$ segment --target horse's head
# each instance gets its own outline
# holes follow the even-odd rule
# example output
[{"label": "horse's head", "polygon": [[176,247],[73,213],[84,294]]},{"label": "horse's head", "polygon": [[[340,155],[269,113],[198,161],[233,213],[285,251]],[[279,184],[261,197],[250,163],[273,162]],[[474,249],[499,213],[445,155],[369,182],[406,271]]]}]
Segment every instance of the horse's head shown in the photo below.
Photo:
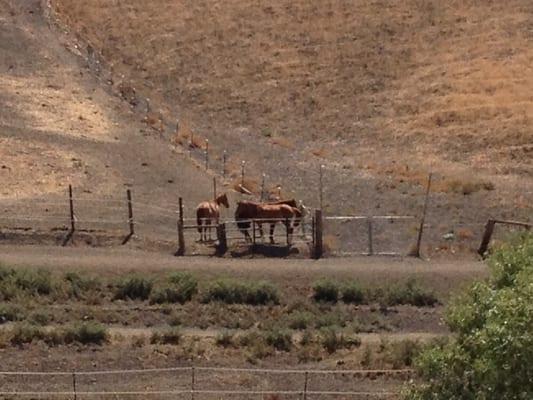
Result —
[{"label": "horse's head", "polygon": [[229,208],[229,203],[228,198],[226,193],[222,194],[223,195],[218,196],[216,200],[217,204],[225,206],[227,208]]}]

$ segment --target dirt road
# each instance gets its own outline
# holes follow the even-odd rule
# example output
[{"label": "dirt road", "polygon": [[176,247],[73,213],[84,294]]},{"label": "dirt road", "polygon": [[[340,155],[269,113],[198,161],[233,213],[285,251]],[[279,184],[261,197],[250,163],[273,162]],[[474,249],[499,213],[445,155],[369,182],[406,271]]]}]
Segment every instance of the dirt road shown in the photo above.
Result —
[{"label": "dirt road", "polygon": [[356,278],[363,283],[378,283],[393,282],[413,276],[444,295],[466,283],[487,276],[487,267],[483,262],[472,260],[436,260],[426,261],[410,258],[363,257],[355,258],[331,258],[315,261],[304,259],[223,259],[204,257],[192,257],[178,258],[168,254],[149,252],[124,248],[59,247],[5,245],[0,247],[0,264],[21,267],[44,267],[63,270],[74,269],[88,270],[107,275],[117,275],[129,272],[161,272],[171,270],[188,270],[203,276],[233,276],[252,279],[266,279],[274,281],[285,287],[296,288],[308,287],[314,280],[325,276],[339,279],[348,278]]}]

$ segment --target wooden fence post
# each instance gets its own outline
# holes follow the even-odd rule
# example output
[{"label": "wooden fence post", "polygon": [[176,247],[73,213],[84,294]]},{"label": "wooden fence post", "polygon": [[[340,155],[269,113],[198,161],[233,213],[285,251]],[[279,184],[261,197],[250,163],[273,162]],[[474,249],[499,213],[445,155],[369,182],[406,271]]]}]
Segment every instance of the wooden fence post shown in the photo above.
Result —
[{"label": "wooden fence post", "polygon": [[69,203],[70,213],[71,231],[74,232],[75,230],[75,217],[74,213],[73,196],[72,185],[69,184]]},{"label": "wooden fence post", "polygon": [[178,249],[176,253],[174,254],[177,256],[184,256],[185,252],[184,228],[183,205],[183,201],[181,197],[179,199],[179,216],[177,224],[178,236]]},{"label": "wooden fence post", "polygon": [[223,256],[227,251],[227,241],[225,223],[222,223],[217,225],[216,229],[217,233],[218,244],[217,249],[217,255],[219,256]]},{"label": "wooden fence post", "polygon": [[67,235],[63,241],[62,245],[64,246],[72,239],[73,241],[73,237],[75,230],[75,215],[74,210],[73,193],[72,186],[70,183],[68,188],[69,200],[69,205],[70,223],[71,227],[69,233],[68,231]]},{"label": "wooden fence post", "polygon": [[320,259],[323,254],[323,227],[322,210],[318,209],[315,212],[315,224],[314,222],[315,228],[314,253],[313,255],[315,259]]},{"label": "wooden fence post", "polygon": [[368,239],[368,255],[371,256],[374,254],[373,241],[373,218],[374,217],[371,216],[367,217]]},{"label": "wooden fence post", "polygon": [[123,241],[122,243],[123,245],[127,243],[135,233],[134,227],[133,210],[132,201],[131,190],[127,189],[126,195],[127,194],[128,215],[129,229],[129,233]]},{"label": "wooden fence post", "polygon": [[303,400],[307,400],[308,381],[308,371],[305,371],[304,385],[303,396]]},{"label": "wooden fence post", "polygon": [[319,204],[321,211],[323,208],[323,165],[321,164],[319,168]]},{"label": "wooden fence post", "polygon": [[208,170],[209,160],[209,140],[207,139],[205,139],[205,169]]},{"label": "wooden fence post", "polygon": [[495,227],[496,221],[491,219],[489,219],[485,227],[485,230],[482,239],[482,241],[478,250],[478,254],[482,256],[484,256],[487,250]]},{"label": "wooden fence post", "polygon": [[195,369],[193,365],[191,368],[191,400],[194,400],[195,388]]},{"label": "wooden fence post", "polygon": [[286,233],[286,241],[287,247],[290,247],[290,230],[291,228],[289,224],[289,219],[287,218],[285,218]]},{"label": "wooden fence post", "polygon": [[417,242],[416,243],[415,248],[411,255],[420,258],[421,244],[427,211],[432,180],[432,173],[429,173],[428,180],[424,204],[423,211],[418,232]]},{"label": "wooden fence post", "polygon": [[72,372],[72,380],[73,390],[74,400],[77,400],[77,390],[76,377],[76,373],[74,372]]},{"label": "wooden fence post", "polygon": [[266,176],[264,172],[262,175],[261,191],[261,195],[260,199],[262,203],[264,199],[265,189],[265,180]]},{"label": "wooden fence post", "polygon": [[243,160],[241,163],[241,185],[244,189],[245,172],[245,163],[247,163]]},{"label": "wooden fence post", "polygon": [[227,152],[225,149],[223,152],[223,156],[222,163],[223,161],[222,175],[225,180],[226,177],[226,168],[227,156]]}]

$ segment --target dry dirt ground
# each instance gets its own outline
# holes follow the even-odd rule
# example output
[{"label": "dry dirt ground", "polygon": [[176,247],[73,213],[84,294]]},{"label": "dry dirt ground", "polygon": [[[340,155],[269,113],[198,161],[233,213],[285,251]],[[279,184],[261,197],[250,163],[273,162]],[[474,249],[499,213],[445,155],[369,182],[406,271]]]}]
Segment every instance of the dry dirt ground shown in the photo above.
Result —
[{"label": "dry dirt ground", "polygon": [[[184,196],[188,217],[199,200],[211,197],[211,175],[218,175],[221,192],[222,149],[228,149],[227,186],[240,175],[240,160],[246,160],[246,184],[257,192],[264,171],[268,190],[280,183],[282,195],[294,195],[317,207],[318,164],[324,164],[324,208],[328,214],[396,214],[421,215],[423,187],[430,164],[436,172],[429,210],[426,253],[471,251],[476,245],[487,217],[531,219],[531,150],[530,113],[531,5],[519,0],[507,4],[418,2],[331,2],[326,9],[303,2],[277,2],[268,7],[244,2],[138,2],[1,0],[0,99],[1,213],[3,227],[50,229],[67,226],[66,187],[73,183],[80,229],[100,231],[125,229],[125,188],[132,188],[139,231],[174,238],[177,196]],[[359,225],[329,223],[328,243],[345,251],[360,251],[365,237]],[[396,231],[388,230],[381,239],[404,254],[411,245],[416,223]],[[210,172],[201,172],[204,138],[210,138]],[[187,146],[192,131],[195,136],[191,163]],[[180,131],[175,135],[176,117],[180,119]],[[151,98],[148,112],[146,98]]]},{"label": "dry dirt ground", "polygon": [[[20,300],[20,306],[29,307],[31,314],[47,315],[50,328],[82,320],[97,320],[109,327],[111,336],[110,342],[102,346],[59,345],[50,347],[41,342],[16,347],[8,344],[0,348],[3,370],[61,371],[70,370],[79,371],[197,366],[333,369],[388,368],[404,367],[403,355],[397,355],[398,344],[428,341],[448,333],[442,322],[443,307],[396,306],[392,307],[336,305],[322,307],[322,313],[352,313],[361,325],[371,320],[379,321],[370,333],[356,333],[362,342],[361,346],[328,354],[318,347],[296,347],[292,352],[276,351],[258,355],[256,350],[243,347],[222,347],[216,344],[218,336],[229,329],[227,323],[231,321],[233,334],[242,335],[274,318],[281,322],[289,309],[299,303],[311,303],[311,285],[318,279],[325,277],[343,282],[354,279],[364,286],[388,286],[415,277],[424,288],[430,288],[446,304],[450,295],[474,280],[488,276],[486,264],[476,261],[425,261],[410,259],[371,258],[327,259],[314,262],[307,260],[279,260],[263,259],[231,260],[212,258],[178,258],[163,254],[122,248],[71,248],[3,245],[0,249],[0,265],[18,269],[47,268],[59,277],[70,270],[109,282],[134,274],[158,280],[172,272],[187,270],[199,279],[201,290],[207,281],[223,277],[257,281],[266,280],[278,286],[282,295],[280,306],[250,306],[207,304],[195,301],[180,305],[156,306],[143,302],[58,300],[52,301]],[[121,374],[118,380],[108,376],[84,376],[79,378],[77,390],[175,390],[190,384],[190,373],[186,371],[127,375]],[[237,372],[198,371],[197,382],[200,389],[247,389],[292,390],[300,383],[299,376]],[[329,376],[312,378],[313,390],[397,391],[408,376],[404,374],[395,377],[370,374],[362,376],[348,374],[338,377]],[[7,390],[71,390],[63,376],[42,380],[42,377],[2,377],[2,387]],[[149,339],[152,332],[168,327],[177,316],[183,337],[178,345],[150,344]],[[300,342],[302,333],[295,332],[293,337],[294,343]],[[0,333],[11,328],[9,322],[1,328]],[[348,335],[351,328],[344,328]]]},{"label": "dry dirt ground", "polygon": [[[126,99],[134,87],[138,98],[151,97],[154,108],[167,123],[166,138],[186,146],[193,131],[200,146],[206,137],[215,156],[228,149],[230,175],[238,180],[240,160],[246,160],[250,187],[257,192],[263,171],[269,187],[280,184],[284,193],[294,193],[316,207],[318,203],[318,164],[324,164],[325,212],[345,214],[420,214],[424,181],[430,168],[436,172],[430,214],[433,230],[429,233],[435,247],[451,247],[441,239],[444,234],[463,230],[464,236],[479,236],[480,226],[490,216],[531,219],[533,152],[531,78],[533,8],[528,0],[514,0],[505,4],[479,1],[331,1],[320,5],[303,1],[274,1],[268,5],[243,1],[165,1],[148,3],[136,0],[125,2],[55,0],[49,1],[59,22],[78,42],[85,54],[100,61],[101,68],[116,78],[114,84]],[[179,117],[183,129],[175,136],[175,119]],[[465,247],[473,246],[473,240],[462,240]]]}]

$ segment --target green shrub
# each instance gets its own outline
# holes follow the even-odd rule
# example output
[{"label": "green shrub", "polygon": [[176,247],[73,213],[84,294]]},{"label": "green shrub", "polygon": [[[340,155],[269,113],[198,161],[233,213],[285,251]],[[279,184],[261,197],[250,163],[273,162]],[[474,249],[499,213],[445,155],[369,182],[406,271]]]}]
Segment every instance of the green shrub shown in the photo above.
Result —
[{"label": "green shrub", "polygon": [[316,318],[315,323],[315,328],[319,329],[329,327],[342,327],[346,326],[346,316],[341,311],[334,309],[330,312],[323,313],[323,314]]},{"label": "green shrub", "polygon": [[291,350],[292,344],[292,337],[290,332],[286,330],[276,329],[272,329],[264,333],[265,342],[270,346],[271,346],[278,350],[287,352]]},{"label": "green shrub", "polygon": [[11,332],[10,340],[11,344],[16,345],[20,345],[28,343],[32,343],[34,341],[42,340],[46,338],[46,333],[42,328],[26,323],[21,323],[14,326]]},{"label": "green shrub", "polygon": [[234,346],[234,335],[232,332],[228,331],[223,331],[216,336],[215,343],[219,346],[225,347],[229,347]]},{"label": "green shrub", "polygon": [[313,297],[315,301],[320,302],[324,302],[337,303],[339,296],[339,284],[331,280],[326,279],[322,279],[314,283],[313,288]]},{"label": "green shrub", "polygon": [[25,314],[21,307],[17,305],[11,304],[0,304],[0,324],[10,321],[19,321],[25,319]]},{"label": "green shrub", "polygon": [[50,319],[48,314],[41,312],[35,312],[30,315],[28,319],[33,324],[43,326],[48,324]]},{"label": "green shrub", "polygon": [[347,337],[341,333],[337,333],[334,329],[325,329],[322,333],[321,338],[321,342],[326,351],[331,354],[342,348],[348,348],[357,347],[361,345],[361,340],[357,337]]},{"label": "green shrub", "polygon": [[386,291],[385,298],[383,300],[384,304],[389,306],[400,305],[411,305],[420,307],[427,306],[434,306],[440,302],[433,292],[422,288],[416,280],[411,278],[405,284],[392,286]]},{"label": "green shrub", "polygon": [[154,289],[151,294],[150,299],[150,303],[154,304],[173,303],[178,303],[182,304],[190,300],[197,292],[198,281],[191,274],[187,273],[178,272],[171,275],[168,280],[169,283],[163,287]]},{"label": "green shrub", "polygon": [[299,311],[289,314],[288,319],[288,324],[289,328],[299,330],[304,330],[308,328],[312,323],[315,317],[312,313],[305,311]]},{"label": "green shrub", "polygon": [[254,305],[279,304],[279,296],[278,289],[272,284],[268,282],[243,282],[227,279],[215,281],[209,285],[203,298],[203,302],[219,301],[228,304],[245,304]]},{"label": "green shrub", "polygon": [[151,344],[166,344],[177,345],[181,342],[182,336],[180,329],[176,327],[172,327],[166,329],[162,331],[155,331],[152,335],[150,341]]},{"label": "green shrub", "polygon": [[148,299],[152,290],[153,285],[153,281],[140,277],[134,276],[128,278],[124,280],[118,284],[114,295],[114,299],[124,300],[126,299],[135,300],[137,299],[144,300]]},{"label": "green shrub", "polygon": [[365,298],[364,293],[360,286],[355,282],[350,282],[346,284],[341,288],[341,298],[344,303],[357,304],[362,304],[365,302]]},{"label": "green shrub", "polygon": [[475,283],[464,293],[452,301],[447,312],[446,321],[454,337],[447,343],[440,342],[422,351],[413,363],[419,375],[418,383],[405,390],[404,398],[413,400],[476,399],[496,400],[529,399],[533,397],[533,383],[531,365],[533,358],[533,245],[533,235],[529,234],[521,238],[517,242],[501,247],[489,260],[492,272],[491,281]]},{"label": "green shrub", "polygon": [[390,343],[387,349],[385,360],[390,363],[393,369],[398,369],[407,367],[411,367],[415,358],[419,353],[421,349],[421,344],[416,340],[405,339],[398,342],[394,342]]},{"label": "green shrub", "polygon": [[40,269],[38,270],[23,270],[17,271],[13,277],[16,285],[19,288],[34,295],[48,295],[52,293],[53,289],[52,275],[49,271]]},{"label": "green shrub", "polygon": [[97,323],[91,322],[86,323],[76,324],[66,328],[63,334],[65,343],[71,343],[75,342],[83,344],[96,344],[100,345],[107,341],[108,337],[108,333],[106,328],[102,325]]},{"label": "green shrub", "polygon": [[67,272],[64,276],[64,280],[69,284],[68,291],[69,296],[79,299],[85,293],[89,291],[96,291],[101,289],[101,283],[97,278],[87,277],[81,275],[76,272]]}]

